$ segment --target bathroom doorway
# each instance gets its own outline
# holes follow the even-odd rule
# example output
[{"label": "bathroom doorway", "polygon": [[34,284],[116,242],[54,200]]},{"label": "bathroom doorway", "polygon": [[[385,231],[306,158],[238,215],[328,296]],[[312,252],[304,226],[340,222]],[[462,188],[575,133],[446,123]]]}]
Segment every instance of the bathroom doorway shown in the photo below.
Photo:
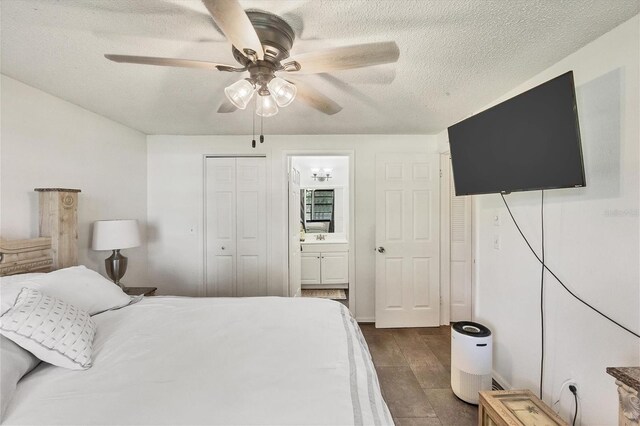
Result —
[{"label": "bathroom doorway", "polygon": [[354,258],[355,246],[353,238],[353,187],[352,154],[332,155],[314,155],[297,154],[288,156],[289,230],[289,281],[290,295],[297,296],[321,297],[336,300],[346,305],[353,311],[355,307],[355,265]]}]

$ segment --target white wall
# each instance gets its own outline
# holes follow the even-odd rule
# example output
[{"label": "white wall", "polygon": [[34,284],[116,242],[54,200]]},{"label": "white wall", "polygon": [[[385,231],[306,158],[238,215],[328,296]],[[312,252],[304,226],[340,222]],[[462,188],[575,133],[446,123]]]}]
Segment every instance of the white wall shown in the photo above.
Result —
[{"label": "white wall", "polygon": [[[574,71],[587,182],[587,188],[546,191],[545,198],[546,259],[550,268],[577,294],[632,329],[640,331],[639,214],[639,58],[640,22],[636,16],[508,93],[496,102],[506,99],[569,70]],[[498,194],[475,197],[475,226],[476,276],[475,317],[494,331],[494,368],[507,386],[537,390],[540,358],[539,295],[540,268],[514,227]],[[569,378],[577,381],[583,425],[617,425],[617,395],[614,379],[605,373],[606,366],[640,365],[640,341],[608,322],[573,299],[547,274],[546,279],[546,324],[545,401],[550,404],[557,400],[562,383]],[[514,214],[535,249],[540,248],[540,192],[513,193],[507,197]],[[569,419],[572,395],[565,390],[561,402],[563,418]],[[495,250],[492,245],[495,235],[501,239],[501,250]],[[501,226],[493,226],[493,214],[500,214]]]},{"label": "white wall", "polygon": [[[143,227],[146,222],[146,135],[136,131],[3,75],[0,81],[1,96],[0,171],[0,235],[9,239],[38,237],[38,198],[33,189],[37,187],[60,187],[81,189],[79,196],[79,262],[104,273],[104,260],[110,253],[90,251],[91,222],[101,219],[124,218],[138,219]],[[129,286],[146,284],[146,246],[123,251],[129,258],[129,269],[123,282]]]},{"label": "white wall", "polygon": [[359,320],[373,320],[374,313],[375,215],[375,154],[387,152],[437,152],[437,144],[432,136],[401,136],[385,135],[279,136],[267,135],[265,143],[252,150],[249,136],[148,136],[148,219],[150,230],[148,249],[150,278],[161,294],[202,295],[203,271],[203,155],[266,154],[268,158],[268,209],[271,213],[269,232],[269,264],[268,289],[270,295],[284,295],[287,287],[287,242],[286,153],[296,154],[305,151],[323,150],[338,154],[348,150],[355,152],[355,242],[356,284],[356,314]]}]

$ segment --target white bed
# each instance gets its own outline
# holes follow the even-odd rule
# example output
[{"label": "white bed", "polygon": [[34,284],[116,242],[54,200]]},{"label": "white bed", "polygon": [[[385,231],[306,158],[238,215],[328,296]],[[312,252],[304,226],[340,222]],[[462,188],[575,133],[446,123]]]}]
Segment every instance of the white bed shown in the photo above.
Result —
[{"label": "white bed", "polygon": [[21,380],[6,413],[3,424],[243,424],[303,425],[394,424],[383,399],[368,349],[357,324],[343,305],[329,300],[294,298],[203,298],[151,297],[124,308],[95,315],[97,333],[94,342],[93,367],[84,371],[69,370],[43,363]]},{"label": "white bed", "polygon": [[[12,315],[19,294],[33,292],[84,311],[92,317],[93,351],[85,370],[62,368],[38,359],[48,359],[53,364],[57,349],[39,346],[28,339],[31,349],[7,340],[9,327],[1,327],[0,346],[2,424],[63,425],[160,425],[224,424],[229,425],[375,425],[394,424],[383,399],[368,349],[357,324],[343,305],[329,300],[298,298],[205,298],[151,297],[127,306],[131,299],[98,273],[77,266],[77,189],[40,188],[40,217],[42,237],[25,240],[0,240],[0,277],[6,277],[0,286],[3,317]],[[40,274],[28,284],[20,274],[48,272],[52,274]]]}]

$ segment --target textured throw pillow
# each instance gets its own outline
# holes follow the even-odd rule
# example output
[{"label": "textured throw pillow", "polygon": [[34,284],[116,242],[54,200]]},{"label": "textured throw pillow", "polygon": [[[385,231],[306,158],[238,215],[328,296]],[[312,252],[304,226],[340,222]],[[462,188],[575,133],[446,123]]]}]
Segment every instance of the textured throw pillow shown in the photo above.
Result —
[{"label": "textured throw pillow", "polygon": [[91,315],[125,306],[131,302],[131,298],[122,291],[119,287],[96,272],[83,266],[76,266],[55,271],[31,278],[27,281],[6,284],[1,287],[2,305],[0,315],[12,306],[22,288],[30,288],[38,290],[47,295],[60,299],[77,307],[87,312]]},{"label": "textured throw pillow", "polygon": [[20,347],[10,340],[0,335],[0,420],[4,418],[4,414],[8,405],[12,398],[19,380],[28,373],[40,363],[39,359],[29,352]]},{"label": "textured throw pillow", "polygon": [[0,298],[1,306],[0,315],[10,308],[14,303],[17,296],[22,287],[24,287],[21,283],[46,274],[44,273],[25,273],[23,274],[19,274],[0,277]]},{"label": "textured throw pillow", "polygon": [[46,295],[34,289],[24,288],[18,296],[15,305],[0,317],[0,334],[11,340],[43,361],[62,367],[77,370],[87,369],[92,365],[91,357],[93,340],[95,333],[95,324],[87,312],[61,300]]}]

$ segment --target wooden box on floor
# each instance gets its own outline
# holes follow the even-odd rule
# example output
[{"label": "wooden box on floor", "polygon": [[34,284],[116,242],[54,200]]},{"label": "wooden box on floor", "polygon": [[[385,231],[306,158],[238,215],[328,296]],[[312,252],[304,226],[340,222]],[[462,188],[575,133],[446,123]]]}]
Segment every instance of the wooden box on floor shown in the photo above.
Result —
[{"label": "wooden box on floor", "polygon": [[531,426],[535,425],[540,426],[565,426],[568,424],[555,413],[529,390],[507,390],[505,391],[486,391],[480,392],[479,402],[478,421],[479,426]]}]

